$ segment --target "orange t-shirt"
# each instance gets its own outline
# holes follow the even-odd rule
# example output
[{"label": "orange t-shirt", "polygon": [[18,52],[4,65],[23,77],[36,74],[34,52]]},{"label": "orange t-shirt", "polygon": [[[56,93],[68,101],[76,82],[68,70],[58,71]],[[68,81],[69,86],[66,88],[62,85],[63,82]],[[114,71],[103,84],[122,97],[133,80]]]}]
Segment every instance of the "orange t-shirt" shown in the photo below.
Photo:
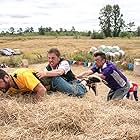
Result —
[{"label": "orange t-shirt", "polygon": [[18,69],[10,75],[12,76],[12,77],[16,85],[17,85],[18,89],[10,88],[10,90],[15,91],[25,92],[29,91],[33,91],[34,89],[40,82],[33,74],[34,71],[30,69],[26,68],[22,68]]}]

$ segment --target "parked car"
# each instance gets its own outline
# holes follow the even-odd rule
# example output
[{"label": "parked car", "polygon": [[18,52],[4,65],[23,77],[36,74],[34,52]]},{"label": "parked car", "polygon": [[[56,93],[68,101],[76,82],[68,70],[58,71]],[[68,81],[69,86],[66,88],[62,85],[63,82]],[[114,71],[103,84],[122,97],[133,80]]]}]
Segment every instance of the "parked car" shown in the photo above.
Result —
[{"label": "parked car", "polygon": [[0,50],[0,54],[3,55],[10,56],[15,54],[15,51],[9,48],[5,48]]}]

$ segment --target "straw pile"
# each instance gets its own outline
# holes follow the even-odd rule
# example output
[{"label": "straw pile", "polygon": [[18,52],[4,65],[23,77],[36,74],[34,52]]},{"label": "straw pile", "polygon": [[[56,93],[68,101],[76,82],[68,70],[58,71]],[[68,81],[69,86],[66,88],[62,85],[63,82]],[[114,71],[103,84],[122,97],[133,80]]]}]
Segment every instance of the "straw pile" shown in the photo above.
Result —
[{"label": "straw pile", "polygon": [[105,99],[106,95],[95,96],[89,92],[86,96],[82,98],[72,97],[59,93],[48,95],[44,101],[36,104],[32,103],[32,98],[27,96],[9,97],[5,97],[1,95],[0,100],[0,139],[3,140],[56,140],[136,140],[140,139],[140,107],[139,102],[129,100],[117,101],[113,101],[107,102]]}]

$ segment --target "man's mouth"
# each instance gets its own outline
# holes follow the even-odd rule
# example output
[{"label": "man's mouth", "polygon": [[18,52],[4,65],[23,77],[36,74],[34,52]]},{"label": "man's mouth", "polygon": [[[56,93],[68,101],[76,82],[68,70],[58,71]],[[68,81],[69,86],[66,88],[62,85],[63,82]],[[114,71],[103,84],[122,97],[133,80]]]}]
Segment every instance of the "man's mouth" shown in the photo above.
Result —
[{"label": "man's mouth", "polygon": [[53,65],[53,63],[50,63],[50,65]]}]

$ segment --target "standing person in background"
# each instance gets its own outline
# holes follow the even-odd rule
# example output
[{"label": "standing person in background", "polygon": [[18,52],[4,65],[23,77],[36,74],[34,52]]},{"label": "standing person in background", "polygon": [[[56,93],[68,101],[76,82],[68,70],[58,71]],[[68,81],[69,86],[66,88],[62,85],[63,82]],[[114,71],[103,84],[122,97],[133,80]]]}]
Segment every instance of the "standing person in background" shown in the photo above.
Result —
[{"label": "standing person in background", "polygon": [[69,95],[78,96],[83,96],[87,91],[86,86],[82,84],[79,80],[76,79],[74,74],[73,73],[67,60],[61,58],[60,51],[56,48],[51,48],[48,52],[48,64],[45,71],[39,72],[37,74],[38,77],[40,78],[44,77],[52,79],[51,80],[51,90],[54,91],[58,91],[69,94]]},{"label": "standing person in background", "polygon": [[115,65],[111,62],[106,60],[106,56],[105,53],[101,52],[97,52],[94,54],[95,64],[91,67],[92,68],[88,70],[84,72],[83,72],[76,77],[81,78],[89,75],[94,74],[98,76],[106,82],[104,82],[110,89],[110,90],[107,97],[107,101],[115,99],[123,99],[123,98],[128,92],[130,87],[129,83],[127,79],[122,73],[121,71],[117,69]]}]

